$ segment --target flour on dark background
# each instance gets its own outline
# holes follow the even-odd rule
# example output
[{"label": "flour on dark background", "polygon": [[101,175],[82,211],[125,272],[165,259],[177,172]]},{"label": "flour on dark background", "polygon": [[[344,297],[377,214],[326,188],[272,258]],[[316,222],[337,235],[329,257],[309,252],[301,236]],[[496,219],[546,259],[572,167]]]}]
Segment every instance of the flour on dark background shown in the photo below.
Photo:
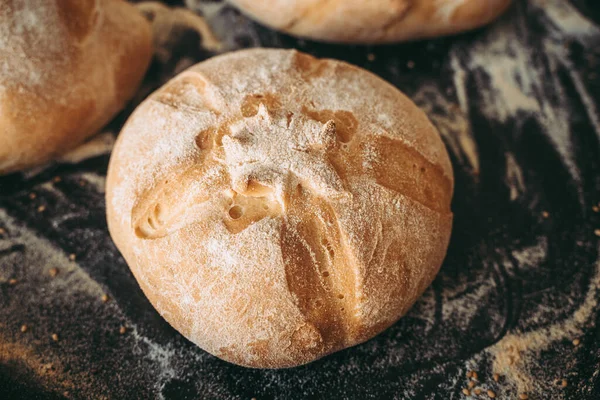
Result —
[{"label": "flour on dark background", "polygon": [[[454,37],[390,46],[334,46],[295,39],[258,26],[222,2],[186,0],[186,7],[204,16],[219,43],[202,37],[202,23],[187,11],[157,8],[164,15],[152,17],[161,36],[158,52],[136,100],[104,130],[104,135],[70,158],[30,172],[0,178],[0,264],[0,392],[7,398],[207,399],[380,398],[462,399],[468,370],[478,371],[477,389],[494,391],[499,398],[514,398],[523,391],[533,398],[594,399],[600,394],[598,329],[600,277],[599,242],[593,231],[600,227],[600,214],[591,210],[600,200],[600,15],[589,1],[518,0],[501,19],[487,28]],[[455,223],[448,256],[435,282],[402,320],[371,341],[299,368],[275,371],[250,370],[231,365],[210,356],[187,341],[162,320],[147,301],[109,237],[106,226],[103,187],[111,144],[134,105],[180,70],[217,53],[250,46],[291,47],[319,56],[345,60],[369,69],[401,89],[423,108],[440,131],[451,154],[456,180],[454,203]],[[555,379],[568,380],[565,388],[555,384]],[[49,274],[51,267],[60,271],[53,279]]]}]

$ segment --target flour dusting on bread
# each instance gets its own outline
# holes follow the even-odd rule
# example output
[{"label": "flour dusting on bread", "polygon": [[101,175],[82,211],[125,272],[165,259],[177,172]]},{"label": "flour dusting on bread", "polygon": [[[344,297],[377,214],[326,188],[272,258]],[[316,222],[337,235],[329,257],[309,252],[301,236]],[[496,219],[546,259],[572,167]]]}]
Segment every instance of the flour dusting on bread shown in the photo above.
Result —
[{"label": "flour dusting on bread", "polygon": [[370,338],[402,316],[433,279],[445,255],[451,224],[452,169],[440,137],[422,112],[396,89],[370,73],[337,61],[319,60],[295,51],[257,49],[223,55],[194,66],[161,88],[136,110],[120,134],[110,164],[107,185],[108,220],[111,234],[150,301],[175,328],[209,352],[237,364],[259,367],[284,367],[302,364]]},{"label": "flour dusting on bread", "polygon": [[142,16],[129,4],[120,0],[50,0],[39,3],[26,1],[0,2],[0,175],[41,165],[72,149],[98,131],[114,117],[134,95],[152,56],[150,28]]}]

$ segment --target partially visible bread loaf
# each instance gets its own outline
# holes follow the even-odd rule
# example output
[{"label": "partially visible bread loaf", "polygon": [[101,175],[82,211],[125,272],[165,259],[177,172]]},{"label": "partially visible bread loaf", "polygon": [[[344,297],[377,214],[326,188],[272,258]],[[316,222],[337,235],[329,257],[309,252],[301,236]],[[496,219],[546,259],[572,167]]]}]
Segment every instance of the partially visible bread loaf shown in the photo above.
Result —
[{"label": "partially visible bread loaf", "polygon": [[113,117],[132,97],[144,74],[152,56],[152,42],[150,26],[134,7],[122,0],[50,0],[44,1],[0,0],[0,174],[10,172],[43,163],[81,143],[84,139],[95,133]]},{"label": "partially visible bread loaf", "polygon": [[453,188],[452,166],[440,137],[423,112],[394,87],[365,70],[335,60],[320,60],[296,51],[256,49],[226,54],[198,64],[181,74],[150,96],[132,115],[120,135],[111,158],[107,180],[107,217],[111,234],[149,300],[166,319],[187,338],[218,357],[244,366],[272,368],[296,366],[367,340],[388,327],[403,315],[432,281],[446,253],[452,222],[450,207]]},{"label": "partially visible bread loaf", "polygon": [[275,29],[294,35],[321,41],[351,43],[387,43],[446,35],[464,31],[479,27],[488,23],[504,12],[512,0],[326,0],[230,0],[244,12],[258,21]]}]

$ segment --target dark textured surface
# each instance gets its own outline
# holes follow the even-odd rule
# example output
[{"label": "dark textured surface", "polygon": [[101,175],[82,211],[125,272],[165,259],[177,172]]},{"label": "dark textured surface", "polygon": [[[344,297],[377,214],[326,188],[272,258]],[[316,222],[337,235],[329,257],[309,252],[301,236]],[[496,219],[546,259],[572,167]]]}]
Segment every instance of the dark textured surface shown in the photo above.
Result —
[{"label": "dark textured surface", "polygon": [[[109,155],[101,154],[76,164],[56,163],[41,171],[0,177],[0,290],[0,399],[104,398],[109,399],[291,399],[295,398],[358,399],[464,398],[468,370],[478,371],[477,388],[494,390],[498,398],[514,399],[523,391],[532,399],[600,399],[600,280],[599,241],[600,215],[591,208],[600,201],[600,11],[594,0],[567,1],[557,0],[518,1],[501,20],[477,32],[431,41],[379,47],[348,47],[300,41],[255,25],[218,1],[189,1],[188,6],[204,14],[227,50],[252,46],[297,48],[317,56],[342,59],[371,70],[400,88],[424,109],[442,133],[452,157],[456,181],[454,201],[455,224],[448,256],[437,279],[406,317],[373,340],[298,369],[273,371],[251,370],[230,365],[203,352],[175,332],[148,303],[110,239],[106,226],[103,186]],[[212,55],[200,45],[202,39],[192,23],[175,18],[166,40],[136,101],[183,68]],[[106,129],[116,135],[132,106]],[[565,389],[554,383],[555,379],[567,379]],[[499,383],[491,379],[494,371],[500,374]],[[111,299],[105,303],[100,299],[105,292]],[[59,268],[53,279],[49,269]]]}]

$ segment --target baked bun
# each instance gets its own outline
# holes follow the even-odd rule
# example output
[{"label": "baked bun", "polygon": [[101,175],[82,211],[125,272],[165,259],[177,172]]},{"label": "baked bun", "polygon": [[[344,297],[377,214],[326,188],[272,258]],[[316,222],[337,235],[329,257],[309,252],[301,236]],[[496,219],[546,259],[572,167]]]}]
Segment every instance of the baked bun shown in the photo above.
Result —
[{"label": "baked bun", "polygon": [[78,145],[108,122],[133,96],[152,58],[152,40],[150,25],[134,7],[122,0],[68,0],[20,1],[0,0],[0,175],[46,162]]},{"label": "baked bun", "polygon": [[339,61],[317,59],[297,51],[257,49],[220,55],[186,70],[153,94],[134,112],[118,138],[109,166],[107,181],[107,210],[110,233],[148,298],[165,319],[190,340],[215,356],[240,365],[264,368],[290,367],[310,362],[329,353],[366,341],[398,320],[433,280],[445,255],[451,231],[453,176],[448,156],[440,137],[424,113],[397,89],[371,73]]},{"label": "baked bun", "polygon": [[483,26],[498,17],[509,5],[512,0],[334,0],[330,1],[314,0],[230,0],[249,16],[274,29],[298,36],[322,41],[348,43],[386,43],[448,35]]}]

